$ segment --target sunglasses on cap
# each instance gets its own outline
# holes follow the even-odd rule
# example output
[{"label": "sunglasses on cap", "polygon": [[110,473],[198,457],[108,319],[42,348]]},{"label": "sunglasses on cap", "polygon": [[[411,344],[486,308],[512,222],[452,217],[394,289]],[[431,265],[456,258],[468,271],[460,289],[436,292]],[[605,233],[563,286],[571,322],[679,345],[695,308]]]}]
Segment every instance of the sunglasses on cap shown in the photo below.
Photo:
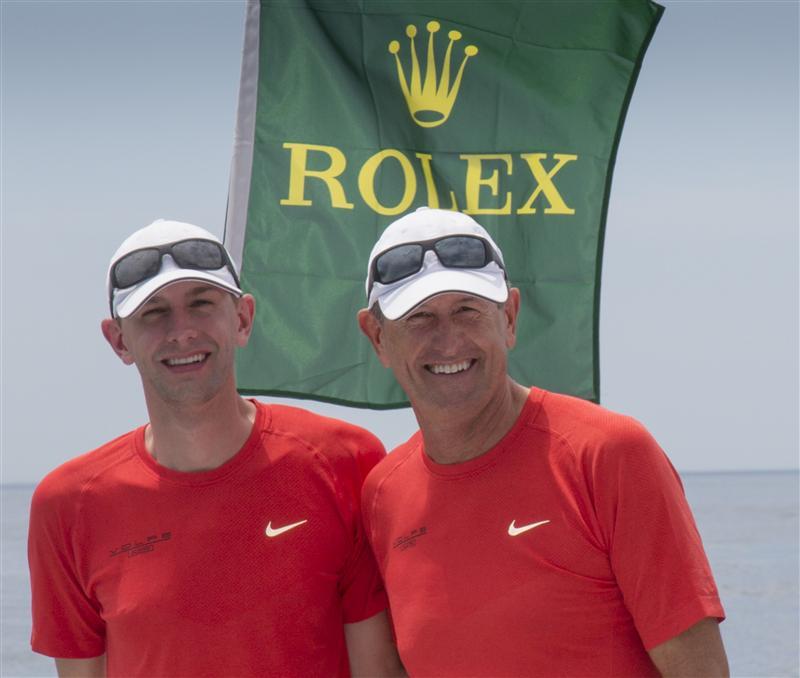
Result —
[{"label": "sunglasses on cap", "polygon": [[370,292],[374,283],[390,284],[414,275],[422,269],[426,251],[433,251],[443,266],[450,268],[481,269],[493,261],[506,273],[502,261],[489,243],[481,237],[470,235],[450,235],[434,239],[398,245],[383,252],[374,258],[369,272],[369,286]]},{"label": "sunglasses on cap", "polygon": [[132,251],[124,255],[113,264],[110,275],[110,289],[124,289],[137,285],[154,276],[160,271],[163,256],[169,254],[180,268],[196,270],[216,270],[225,267],[229,270],[237,286],[239,286],[239,280],[234,266],[226,250],[221,244],[211,240],[193,238],[158,246],[144,248]]}]

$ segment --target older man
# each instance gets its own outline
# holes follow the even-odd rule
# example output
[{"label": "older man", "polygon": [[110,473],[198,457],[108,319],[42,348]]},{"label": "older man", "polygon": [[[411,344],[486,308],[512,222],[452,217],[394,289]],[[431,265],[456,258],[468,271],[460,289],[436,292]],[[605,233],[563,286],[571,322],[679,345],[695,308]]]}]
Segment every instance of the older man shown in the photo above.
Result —
[{"label": "older man", "polygon": [[411,675],[462,676],[569,676],[726,675],[727,662],[717,626],[724,614],[703,548],[676,472],[651,436],[638,422],[587,402],[515,383],[507,374],[507,352],[514,346],[520,294],[508,285],[501,252],[486,231],[470,217],[454,212],[423,208],[390,224],[371,252],[367,280],[368,308],[359,312],[358,320],[384,366],[390,368],[410,399],[420,430],[371,471],[361,495],[365,526],[387,588],[401,659]]},{"label": "older man", "polygon": [[32,501],[29,548],[33,602],[33,650],[54,657],[61,676],[335,676],[353,674],[374,675],[400,671],[385,615],[385,596],[359,521],[359,495],[364,475],[384,454],[381,443],[366,431],[295,408],[267,405],[239,397],[234,379],[234,352],[247,344],[254,318],[254,298],[240,289],[236,269],[221,243],[211,233],[190,224],[159,220],[127,238],[111,259],[108,275],[110,317],[102,322],[103,335],[124,364],[138,367],[150,422],[58,468],[41,481]]}]

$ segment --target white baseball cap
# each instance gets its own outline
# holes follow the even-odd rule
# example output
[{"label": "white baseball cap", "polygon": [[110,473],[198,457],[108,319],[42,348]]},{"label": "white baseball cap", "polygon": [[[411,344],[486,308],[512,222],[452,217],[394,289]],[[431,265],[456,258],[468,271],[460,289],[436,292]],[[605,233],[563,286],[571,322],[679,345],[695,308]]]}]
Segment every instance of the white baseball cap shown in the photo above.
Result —
[{"label": "white baseball cap", "polygon": [[[400,218],[387,227],[371,251],[369,259],[366,287],[369,309],[377,302],[383,315],[390,320],[398,319],[423,302],[435,295],[448,292],[463,292],[501,303],[508,299],[508,289],[502,253],[485,229],[469,216],[455,211],[420,207],[415,211]],[[372,281],[373,263],[380,255],[397,246],[432,240],[454,235],[464,235],[475,236],[485,241],[493,252],[495,260],[480,268],[455,268],[444,266],[434,251],[425,251],[422,267],[418,272],[389,284]]]},{"label": "white baseball cap", "polygon": [[[111,258],[107,274],[107,286],[112,316],[122,318],[130,316],[156,292],[173,283],[186,280],[195,280],[209,283],[225,290],[238,297],[244,294],[239,286],[238,275],[235,265],[219,239],[204,229],[188,223],[159,219],[129,236],[120,246]],[[146,275],[136,283],[123,288],[115,286],[116,279],[113,274],[115,265],[132,253],[141,250],[156,249],[190,240],[210,241],[218,245],[211,251],[217,256],[210,259],[213,263],[222,262],[221,267],[212,269],[204,268],[208,260],[203,257],[202,252],[184,245],[184,257],[198,256],[197,267],[190,267],[189,260],[180,265],[181,256],[163,250],[158,253],[159,266],[154,275]]]}]

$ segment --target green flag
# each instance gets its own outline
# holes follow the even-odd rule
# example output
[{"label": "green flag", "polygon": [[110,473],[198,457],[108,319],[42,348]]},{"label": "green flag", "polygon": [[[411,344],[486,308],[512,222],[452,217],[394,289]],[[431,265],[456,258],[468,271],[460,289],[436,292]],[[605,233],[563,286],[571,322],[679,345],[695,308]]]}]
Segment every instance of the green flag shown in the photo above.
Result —
[{"label": "green flag", "polygon": [[383,229],[398,216],[423,205],[466,211],[487,229],[504,252],[510,281],[522,291],[517,347],[510,353],[510,373],[519,383],[599,400],[598,337],[599,291],[603,239],[612,168],[627,107],[645,50],[663,9],[647,0],[521,2],[428,0],[276,1],[249,2],[236,138],[225,241],[242,270],[242,286],[257,297],[256,325],[248,348],[238,356],[237,379],[242,393],[283,395],[377,408],[407,406],[405,394],[373,355],[369,342],[360,334],[354,315],[366,302],[364,280],[369,252]]}]

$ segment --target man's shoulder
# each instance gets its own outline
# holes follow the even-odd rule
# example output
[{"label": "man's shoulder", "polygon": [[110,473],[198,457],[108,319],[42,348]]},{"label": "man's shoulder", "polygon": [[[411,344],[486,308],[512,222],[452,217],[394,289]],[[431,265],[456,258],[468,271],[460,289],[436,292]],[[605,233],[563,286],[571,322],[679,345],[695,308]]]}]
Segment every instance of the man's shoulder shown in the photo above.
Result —
[{"label": "man's shoulder", "polygon": [[635,418],[609,409],[596,403],[576,397],[538,389],[537,396],[540,400],[540,407],[532,423],[536,426],[549,429],[554,433],[569,439],[579,440],[588,437],[595,440],[637,438],[643,435],[650,436],[646,428]]},{"label": "man's shoulder", "polygon": [[68,460],[47,474],[39,483],[34,491],[33,504],[48,504],[68,502],[75,502],[88,486],[93,485],[106,471],[131,458],[135,453],[134,437],[141,429],[136,429],[107,442],[93,450]]},{"label": "man's shoulder", "polygon": [[607,409],[600,405],[578,398],[556,393],[539,391],[541,407],[529,425],[560,443],[557,449],[567,453],[565,457],[560,454],[552,458],[571,459],[586,468],[616,468],[629,464],[633,467],[648,468],[654,463],[662,463],[666,456],[650,432],[636,418]]},{"label": "man's shoulder", "polygon": [[653,456],[663,456],[663,452],[649,431],[633,417],[610,410],[600,405],[575,397],[536,389],[532,397],[539,399],[539,407],[526,425],[531,429],[543,434],[556,445],[552,449],[560,453],[551,455],[551,459],[572,460],[580,465],[589,464],[592,468],[597,462],[606,467],[609,461],[614,466],[630,461],[637,464],[649,464]]},{"label": "man's shoulder", "polygon": [[421,434],[418,430],[406,441],[396,447],[372,469],[365,482],[364,493],[372,493],[388,479],[395,476],[402,469],[408,469],[408,462],[412,460],[420,448],[421,440]]},{"label": "man's shoulder", "polygon": [[269,433],[291,440],[313,453],[319,454],[333,461],[340,459],[354,459],[370,468],[385,456],[385,449],[381,441],[373,434],[364,428],[339,419],[322,415],[302,408],[286,405],[258,403],[260,407],[269,408],[270,414],[267,426]]}]

